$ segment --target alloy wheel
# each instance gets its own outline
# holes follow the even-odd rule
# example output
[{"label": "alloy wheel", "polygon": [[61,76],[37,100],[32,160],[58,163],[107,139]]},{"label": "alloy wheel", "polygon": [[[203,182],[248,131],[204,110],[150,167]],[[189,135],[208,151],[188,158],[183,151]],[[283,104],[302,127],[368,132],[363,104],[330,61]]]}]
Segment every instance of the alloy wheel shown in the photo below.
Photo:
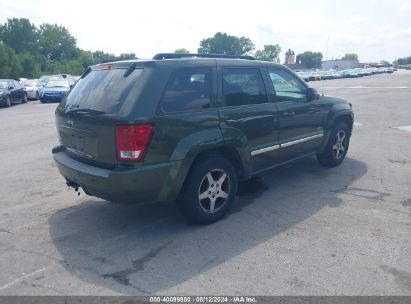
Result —
[{"label": "alloy wheel", "polygon": [[221,209],[226,203],[230,193],[231,189],[230,182],[230,178],[224,170],[220,169],[213,169],[206,174],[203,178],[200,184],[198,192],[198,198],[201,208],[208,213],[214,213]]},{"label": "alloy wheel", "polygon": [[334,159],[338,160],[339,159],[343,156],[346,150],[347,146],[346,133],[345,134],[344,130],[340,130],[336,135],[335,143],[334,144],[332,148],[333,150],[333,155]]}]

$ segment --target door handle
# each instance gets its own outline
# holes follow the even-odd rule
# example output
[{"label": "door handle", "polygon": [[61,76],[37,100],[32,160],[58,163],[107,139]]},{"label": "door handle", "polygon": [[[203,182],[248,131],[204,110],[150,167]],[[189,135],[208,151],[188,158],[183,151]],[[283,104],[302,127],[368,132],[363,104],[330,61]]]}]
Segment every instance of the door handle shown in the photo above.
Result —
[{"label": "door handle", "polygon": [[281,116],[284,117],[288,117],[296,115],[295,114],[295,112],[293,111],[291,112],[283,112]]}]

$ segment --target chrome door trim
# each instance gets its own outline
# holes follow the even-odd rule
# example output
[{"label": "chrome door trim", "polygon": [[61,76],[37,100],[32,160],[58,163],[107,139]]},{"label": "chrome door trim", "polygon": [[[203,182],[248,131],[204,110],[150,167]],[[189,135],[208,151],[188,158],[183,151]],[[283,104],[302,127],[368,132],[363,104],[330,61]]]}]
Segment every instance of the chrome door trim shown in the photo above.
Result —
[{"label": "chrome door trim", "polygon": [[281,145],[280,144],[281,148],[290,146],[301,143],[318,138],[322,137],[324,134],[324,132],[318,134],[310,136],[295,140],[283,143]]},{"label": "chrome door trim", "polygon": [[280,148],[280,145],[276,145],[272,146],[256,150],[251,151],[251,156],[253,156],[267,152],[276,150]]},{"label": "chrome door trim", "polygon": [[323,137],[324,133],[325,132],[321,132],[321,133],[305,137],[295,140],[283,143],[276,145],[271,146],[264,148],[251,151],[251,156],[253,156],[264,153],[272,151],[283,148],[283,147],[287,147],[304,142],[322,137]]}]

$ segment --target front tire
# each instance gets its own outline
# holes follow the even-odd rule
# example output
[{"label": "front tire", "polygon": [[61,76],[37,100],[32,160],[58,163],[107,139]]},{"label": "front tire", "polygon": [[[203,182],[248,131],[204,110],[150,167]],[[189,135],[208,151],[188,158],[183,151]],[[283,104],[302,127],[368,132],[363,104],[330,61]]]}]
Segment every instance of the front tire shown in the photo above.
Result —
[{"label": "front tire", "polygon": [[9,95],[7,95],[5,101],[5,106],[7,107],[11,107],[11,99]]},{"label": "front tire", "polygon": [[224,217],[231,207],[234,201],[237,191],[238,183],[238,179],[236,171],[230,162],[224,158],[220,157],[214,157],[206,159],[200,163],[195,164],[188,176],[182,191],[179,197],[179,204],[184,215],[190,223],[199,224],[207,224],[215,222]]},{"label": "front tire", "polygon": [[348,150],[350,137],[350,132],[348,126],[342,122],[338,122],[334,128],[330,136],[327,144],[323,151],[317,155],[317,159],[321,165],[329,167],[333,167],[339,165],[344,159]]}]

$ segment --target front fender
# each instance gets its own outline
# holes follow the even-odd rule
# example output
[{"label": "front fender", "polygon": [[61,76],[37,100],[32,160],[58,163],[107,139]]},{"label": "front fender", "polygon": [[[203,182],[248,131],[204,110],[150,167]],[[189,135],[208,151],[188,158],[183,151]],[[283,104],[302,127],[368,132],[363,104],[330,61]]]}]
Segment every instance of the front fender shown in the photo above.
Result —
[{"label": "front fender", "polygon": [[338,120],[342,119],[342,117],[349,117],[351,122],[350,129],[351,130],[352,130],[354,118],[354,115],[350,105],[348,102],[344,102],[346,103],[342,103],[334,104],[331,108],[328,114],[325,126],[325,134],[322,146],[321,145],[320,151],[324,151],[323,150],[327,144],[332,131],[335,125]]}]

